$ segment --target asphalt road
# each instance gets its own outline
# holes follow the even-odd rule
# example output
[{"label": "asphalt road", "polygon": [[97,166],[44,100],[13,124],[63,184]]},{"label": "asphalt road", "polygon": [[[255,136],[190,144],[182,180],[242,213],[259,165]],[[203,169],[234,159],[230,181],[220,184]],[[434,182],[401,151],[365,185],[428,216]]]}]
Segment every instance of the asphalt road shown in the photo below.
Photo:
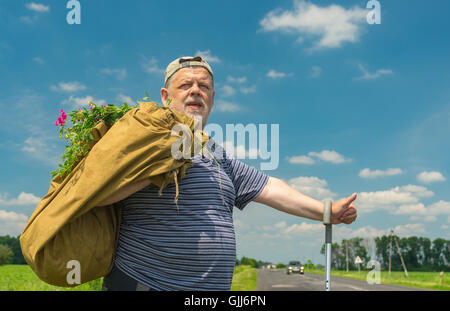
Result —
[{"label": "asphalt road", "polygon": [[[261,291],[324,291],[324,275],[305,273],[304,275],[296,274],[287,275],[285,270],[269,269],[258,269],[258,278],[256,290]],[[416,291],[422,289],[386,284],[375,284],[371,285],[364,281],[346,278],[331,276],[331,290],[334,291]]]}]

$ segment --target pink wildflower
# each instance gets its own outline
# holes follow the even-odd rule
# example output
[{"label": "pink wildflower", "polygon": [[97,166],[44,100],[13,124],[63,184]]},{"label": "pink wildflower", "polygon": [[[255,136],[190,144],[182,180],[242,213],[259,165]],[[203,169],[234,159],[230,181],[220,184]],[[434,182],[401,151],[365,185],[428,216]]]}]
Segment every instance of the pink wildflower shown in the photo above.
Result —
[{"label": "pink wildflower", "polygon": [[62,116],[58,117],[57,121],[55,123],[56,127],[57,125],[61,125],[61,126],[65,124],[67,117],[66,112],[65,114],[64,110],[62,110],[60,111],[61,115]]}]

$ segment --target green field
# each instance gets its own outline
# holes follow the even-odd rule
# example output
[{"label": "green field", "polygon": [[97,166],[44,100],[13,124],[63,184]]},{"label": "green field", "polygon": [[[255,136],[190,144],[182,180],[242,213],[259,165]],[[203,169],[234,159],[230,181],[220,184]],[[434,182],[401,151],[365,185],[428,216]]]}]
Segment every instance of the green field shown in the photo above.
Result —
[{"label": "green field", "polygon": [[[449,273],[445,273],[441,279],[439,272],[408,272],[408,277],[406,277],[403,271],[392,271],[390,278],[387,271],[380,271],[380,278],[381,284],[389,284],[436,290],[442,290],[446,291],[450,290],[450,277]],[[362,270],[359,274],[358,271],[351,271],[347,272],[345,271],[331,270],[331,276],[351,278],[366,281],[368,272]],[[312,270],[308,269],[304,271],[306,272],[320,274],[324,274],[324,270]]]},{"label": "green field", "polygon": [[[58,287],[50,285],[40,280],[34,273],[28,265],[5,265],[0,267],[0,291],[80,291],[101,291],[102,279],[98,279],[73,288]],[[256,269],[248,266],[236,266],[231,289],[231,290],[237,291],[256,290]]]},{"label": "green field", "polygon": [[101,290],[102,279],[98,279],[73,288],[69,288],[54,286],[48,284],[40,280],[34,273],[28,265],[4,265],[0,267],[0,291],[96,291]]},{"label": "green field", "polygon": [[233,291],[255,291],[257,284],[257,272],[256,268],[251,268],[253,267],[245,265],[235,266],[231,289]]},{"label": "green field", "polygon": [[[49,285],[42,281],[36,276],[28,265],[5,265],[0,267],[0,291],[97,291],[101,290],[102,279],[95,280],[77,287],[71,288],[60,287]],[[445,273],[441,279],[439,272],[408,272],[409,278],[405,277],[404,272],[396,271],[391,272],[391,276],[389,279],[387,271],[380,271],[381,284],[389,284],[446,291],[450,291],[450,277],[448,273]],[[233,291],[252,291],[256,290],[257,278],[257,270],[249,266],[241,265],[235,267],[231,289]],[[332,270],[332,276],[344,277],[358,279],[366,281],[367,272],[362,270],[360,274],[356,271],[351,271],[347,272],[343,271]],[[324,274],[324,270],[305,270],[309,273]]]}]

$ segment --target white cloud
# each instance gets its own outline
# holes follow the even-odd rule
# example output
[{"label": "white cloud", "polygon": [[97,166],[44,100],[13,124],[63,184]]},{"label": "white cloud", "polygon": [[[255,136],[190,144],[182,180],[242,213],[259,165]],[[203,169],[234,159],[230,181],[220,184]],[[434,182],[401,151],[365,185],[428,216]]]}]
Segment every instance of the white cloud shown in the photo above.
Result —
[{"label": "white cloud", "polygon": [[293,224],[288,226],[285,221],[281,221],[274,224],[266,225],[257,227],[257,232],[254,231],[253,234],[261,236],[267,239],[273,239],[282,240],[300,238],[318,238],[319,234],[322,235],[324,228],[323,224],[317,223],[302,222],[299,224]]},{"label": "white cloud", "polygon": [[409,184],[409,185],[394,187],[393,190],[396,191],[403,192],[401,191],[409,192],[419,197],[431,197],[435,194],[433,192],[422,186],[414,185]]},{"label": "white cloud", "polygon": [[235,146],[232,141],[226,141],[220,144],[225,150],[228,156],[230,156],[238,159],[251,158],[253,159],[258,157],[258,149],[253,148],[247,149],[242,145]]},{"label": "white cloud", "polygon": [[415,236],[423,234],[426,232],[424,224],[418,223],[416,224],[411,224],[399,225],[393,228],[394,234],[398,236],[403,237]]},{"label": "white cloud", "polygon": [[362,76],[355,78],[355,80],[373,80],[378,78],[382,76],[383,75],[393,74],[393,71],[389,69],[379,69],[374,73],[370,73],[362,64],[358,64],[359,68],[363,74]]},{"label": "white cloud", "polygon": [[[385,229],[378,229],[371,226],[362,227],[357,229],[353,229],[348,226],[337,226],[335,230],[334,235],[336,240],[352,238],[353,237],[359,237],[371,239],[385,235],[389,235],[391,228]],[[424,224],[418,223],[413,224],[407,224],[395,226],[392,230],[393,230],[395,235],[402,237],[415,236],[425,233],[425,228]]]},{"label": "white cloud", "polygon": [[419,203],[415,204],[408,204],[399,206],[394,213],[399,215],[402,214],[424,214],[426,213],[426,209],[424,205],[425,204]]},{"label": "white cloud", "polygon": [[143,56],[142,57],[141,66],[145,72],[153,74],[157,74],[160,75],[165,73],[165,69],[159,67],[157,63],[159,62],[153,57],[150,59],[148,59]]},{"label": "white cloud", "polygon": [[313,79],[319,78],[322,72],[322,68],[319,66],[313,66],[311,70],[311,73],[309,77]]},{"label": "white cloud", "polygon": [[254,86],[246,87],[241,87],[240,90],[241,93],[246,94],[255,93],[256,91],[256,85],[252,85]]},{"label": "white cloud", "polygon": [[219,111],[222,112],[236,112],[242,110],[242,108],[238,105],[231,102],[226,101],[222,100],[218,100],[217,102],[218,103],[213,106],[215,107],[214,109]]},{"label": "white cloud", "polygon": [[352,161],[352,159],[344,157],[344,156],[340,154],[335,151],[325,150],[322,151],[318,153],[316,152],[310,152],[309,151],[308,156],[314,156],[325,162],[330,162],[335,164],[339,164]]},{"label": "white cloud", "polygon": [[33,60],[35,62],[39,64],[44,64],[44,60],[42,58],[38,57],[34,57]]},{"label": "white cloud", "polygon": [[57,166],[59,162],[59,157],[55,156],[55,151],[49,147],[48,138],[35,136],[31,136],[26,139],[23,144],[21,150],[29,154],[34,158],[46,163],[52,166]]},{"label": "white cloud", "polygon": [[76,81],[72,82],[61,82],[57,84],[59,85],[52,85],[51,88],[54,91],[71,92],[75,92],[85,90],[87,87],[84,85]]},{"label": "white cloud", "polygon": [[39,18],[38,14],[48,12],[50,11],[50,6],[46,6],[42,4],[31,2],[32,3],[28,3],[24,6],[29,10],[34,12],[36,13],[31,16],[20,16],[19,18],[20,22],[31,25],[35,23]]},{"label": "white cloud", "polygon": [[335,151],[325,150],[319,152],[309,152],[307,156],[304,155],[289,157],[288,158],[289,163],[296,164],[306,164],[311,165],[316,163],[314,157],[320,160],[325,162],[329,162],[335,164],[340,164],[352,161],[352,159],[344,156]]},{"label": "white cloud", "polygon": [[437,220],[437,217],[433,215],[427,215],[429,216],[425,216],[424,221],[427,222],[433,222]]},{"label": "white cloud", "polygon": [[133,106],[136,102],[137,101],[133,101],[131,97],[123,94],[118,94],[120,95],[117,95],[116,99],[120,101],[121,103],[121,104],[125,102],[126,103],[131,106],[132,104]]},{"label": "white cloud", "polygon": [[312,158],[307,156],[301,155],[300,156],[296,156],[290,157],[288,159],[289,163],[296,164],[314,164],[315,162],[316,161]]},{"label": "white cloud", "polygon": [[224,85],[220,90],[220,95],[225,96],[223,97],[228,97],[233,96],[236,92],[234,88],[228,85]]},{"label": "white cloud", "polygon": [[50,10],[50,6],[47,6],[42,4],[31,2],[32,3],[28,3],[25,5],[27,9],[37,12],[48,12]]},{"label": "white cloud", "polygon": [[394,213],[395,214],[425,215],[430,216],[450,214],[450,202],[445,201],[441,200],[426,207],[423,203],[401,205],[397,208]]},{"label": "white cloud", "polygon": [[389,176],[398,175],[403,173],[403,171],[399,168],[390,168],[386,170],[376,170],[372,171],[368,168],[364,168],[359,172],[359,176],[363,178],[373,178]]},{"label": "white cloud", "polygon": [[63,105],[71,105],[71,106],[73,110],[77,110],[78,108],[83,106],[87,106],[89,102],[92,102],[97,105],[102,105],[106,103],[106,101],[102,99],[94,99],[92,96],[88,95],[89,96],[81,97],[75,97],[71,96],[67,99],[62,102]]},{"label": "white cloud", "polygon": [[447,180],[446,179],[440,172],[434,171],[430,171],[432,172],[423,172],[417,175],[417,180],[422,183],[428,184],[429,183],[443,181]]},{"label": "white cloud", "polygon": [[414,209],[420,209],[419,200],[420,197],[428,197],[435,194],[423,187],[412,185],[406,185],[408,186],[395,187],[389,190],[369,192],[360,192],[356,201],[357,207],[360,212],[370,212],[380,210],[387,210],[394,214],[397,212],[396,206],[403,206],[402,211]]},{"label": "white cloud", "polygon": [[308,177],[301,176],[295,178],[289,179],[287,182],[289,185],[303,194],[319,199],[332,198],[338,195],[327,188],[327,182],[324,180],[314,176]]},{"label": "white cloud", "polygon": [[286,75],[286,73],[280,72],[274,71],[276,70],[271,69],[266,75],[268,77],[274,79],[284,78]]},{"label": "white cloud", "polygon": [[115,76],[117,80],[123,80],[126,78],[127,74],[127,72],[125,68],[116,69],[112,68],[102,68],[100,72],[104,74]]},{"label": "white cloud", "polygon": [[309,223],[303,222],[299,224],[294,224],[290,226],[283,228],[282,229],[282,233],[291,236],[291,237],[296,236],[302,236],[314,234],[320,232],[321,234],[324,230],[324,228],[323,224],[319,223]]},{"label": "white cloud", "polygon": [[442,214],[450,214],[450,202],[449,202],[441,200],[435,203],[434,203],[427,207],[429,214],[435,215]]},{"label": "white cloud", "polygon": [[283,31],[296,34],[300,36],[303,42],[305,37],[318,39],[313,43],[313,49],[334,48],[338,48],[345,42],[356,42],[361,31],[360,26],[366,24],[366,19],[367,11],[361,8],[356,6],[350,9],[346,9],[341,6],[333,4],[326,7],[320,7],[314,4],[300,0],[296,0],[292,11],[283,11],[279,9],[270,12],[259,22],[264,31]]},{"label": "white cloud", "polygon": [[357,237],[372,239],[377,238],[375,237],[380,237],[389,233],[389,229],[378,229],[371,226],[366,226],[355,229],[351,227],[347,226],[337,226],[333,233],[335,240],[346,239]]},{"label": "white cloud", "polygon": [[[31,93],[25,89],[23,94],[13,96],[0,99],[0,106],[6,107],[10,103],[14,103],[13,108],[5,113],[0,113],[0,121],[1,127],[8,129],[14,129],[21,139],[17,139],[17,137],[11,137],[15,139],[3,139],[2,142],[8,143],[8,146],[14,150],[25,153],[29,162],[38,165],[43,165],[53,167],[58,165],[58,160],[60,156],[56,145],[59,139],[55,132],[55,123],[58,113],[52,114],[48,113],[44,103],[48,102],[48,98],[43,96]],[[36,159],[42,162],[37,164],[31,160]],[[17,127],[17,120],[20,120],[20,128]]]},{"label": "white cloud", "polygon": [[[14,206],[21,205],[19,206],[26,205],[35,205],[39,203],[40,202],[40,198],[30,193],[26,193],[22,191],[18,196],[17,198],[8,199],[8,195],[7,193],[3,194],[0,194],[0,205],[7,206]],[[8,214],[11,215],[13,214]]]},{"label": "white cloud", "polygon": [[246,82],[247,80],[247,78],[245,76],[241,77],[237,77],[227,76],[227,82],[232,83],[236,83],[241,84]]},{"label": "white cloud", "polygon": [[203,51],[197,50],[194,55],[196,56],[200,56],[205,59],[208,63],[219,63],[222,61],[217,57],[212,55],[210,50]]},{"label": "white cloud", "polygon": [[[302,222],[299,224],[293,224],[288,226],[284,220],[271,225],[267,225],[260,227],[258,231],[251,232],[256,236],[264,237],[262,239],[273,238],[279,240],[286,240],[294,238],[296,239],[301,238],[312,242],[315,241],[322,243],[324,228],[323,224],[318,222],[314,223]],[[377,237],[390,234],[390,230],[393,229],[395,234],[398,236],[403,237],[418,235],[425,233],[425,228],[424,224],[419,223],[399,225],[393,228],[380,229],[370,226],[371,225],[358,228],[353,228],[353,225],[349,226],[335,226],[333,233],[333,240],[336,241],[357,237],[369,240],[373,240]]]},{"label": "white cloud", "polygon": [[18,19],[22,22],[28,24],[33,24],[36,20],[37,22],[38,17],[36,16],[31,17],[29,16],[22,16]]},{"label": "white cloud", "polygon": [[5,210],[0,210],[0,235],[4,235],[17,236],[21,234],[26,225],[28,221],[28,217],[26,215],[13,212],[3,211]]}]

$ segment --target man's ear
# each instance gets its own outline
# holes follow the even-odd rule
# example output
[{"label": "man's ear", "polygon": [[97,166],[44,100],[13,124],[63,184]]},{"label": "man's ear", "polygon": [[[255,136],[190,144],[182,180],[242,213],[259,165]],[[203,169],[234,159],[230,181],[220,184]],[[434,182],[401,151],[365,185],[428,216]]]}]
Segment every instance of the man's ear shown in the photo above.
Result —
[{"label": "man's ear", "polygon": [[167,107],[168,94],[168,90],[165,88],[161,88],[161,99],[163,106],[166,106]]}]

